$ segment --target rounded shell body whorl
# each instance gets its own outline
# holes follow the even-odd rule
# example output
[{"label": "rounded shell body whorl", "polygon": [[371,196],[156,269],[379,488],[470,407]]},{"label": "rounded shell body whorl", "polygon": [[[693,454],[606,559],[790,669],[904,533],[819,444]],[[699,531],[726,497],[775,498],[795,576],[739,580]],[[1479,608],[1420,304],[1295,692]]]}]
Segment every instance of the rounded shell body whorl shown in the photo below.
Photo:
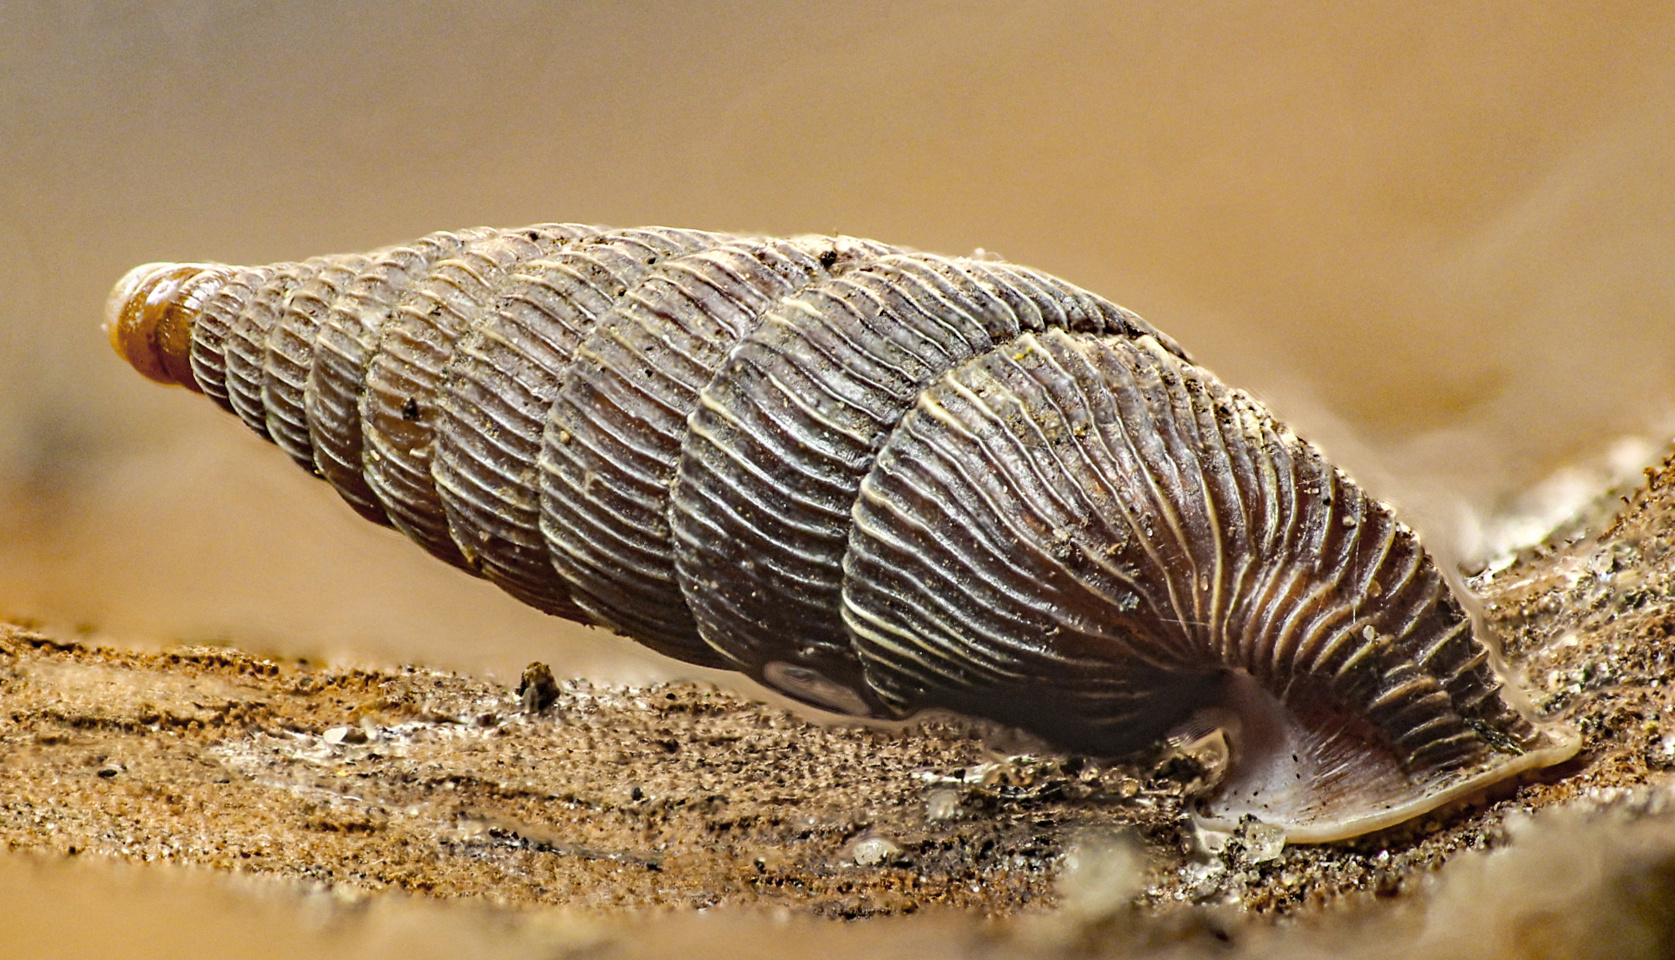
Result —
[{"label": "rounded shell body whorl", "polygon": [[1227,729],[1233,760],[1206,813],[1220,823],[1251,813],[1302,840],[1332,840],[1398,822],[1488,782],[1571,755],[1576,740],[1538,725],[1512,705],[1483,640],[1414,535],[1248,396],[1226,387],[1140,318],[1066,282],[1013,264],[919,254],[847,237],[758,238],[662,228],[622,230],[552,224],[442,233],[374,252],[247,268],[210,264],[145,264],[119,282],[106,311],[112,345],[146,376],[203,392],[334,486],[353,509],[548,613],[608,626],[686,662],[736,669],[819,707],[889,718],[940,707],[1024,727],[1065,748],[1111,757],[1133,753],[1186,723]]}]

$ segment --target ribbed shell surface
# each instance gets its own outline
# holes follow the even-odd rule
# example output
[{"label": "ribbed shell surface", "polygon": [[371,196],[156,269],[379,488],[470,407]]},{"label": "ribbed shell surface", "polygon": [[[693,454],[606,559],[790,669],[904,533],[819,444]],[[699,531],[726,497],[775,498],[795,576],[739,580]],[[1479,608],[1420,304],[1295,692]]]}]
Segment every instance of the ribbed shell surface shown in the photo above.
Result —
[{"label": "ribbed shell surface", "polygon": [[162,264],[135,269],[111,298],[112,341],[148,375],[198,388],[334,486],[353,509],[548,613],[608,626],[686,662],[737,669],[819,707],[888,718],[936,706],[1021,726],[1071,749],[1112,756],[1138,750],[1202,710],[1232,712],[1242,723],[1225,809],[1279,819],[1298,836],[1325,838],[1392,822],[1473,784],[1564,756],[1575,744],[1553,739],[1508,702],[1484,641],[1412,533],[1245,394],[1225,387],[1143,319],[1067,282],[1010,263],[934,256],[844,237],[755,238],[688,230],[547,225],[440,233],[378,251],[256,267]]},{"label": "ribbed shell surface", "polygon": [[538,468],[547,421],[571,360],[598,320],[611,312],[660,265],[725,242],[721,235],[693,231],[645,229],[602,233],[564,246],[549,256],[520,265],[495,310],[484,312],[460,340],[438,403],[438,449],[434,470],[451,532],[480,572],[515,596],[547,612],[584,620],[589,618],[557,571],[541,526],[541,486]]},{"label": "ribbed shell surface", "polygon": [[559,389],[548,416],[539,465],[542,503],[541,531],[553,550],[553,563],[583,609],[593,617],[674,656],[726,666],[700,635],[677,577],[670,531],[670,488],[682,459],[688,417],[739,339],[757,326],[768,309],[786,297],[886,251],[880,244],[825,238],[792,240],[739,240],[669,262],[647,277],[595,326],[559,379]]},{"label": "ribbed shell surface", "polygon": [[840,605],[843,556],[857,491],[880,446],[926,384],[947,368],[1010,340],[1022,330],[1058,327],[1130,337],[1146,329],[1134,316],[1067,285],[1013,265],[894,254],[788,298],[736,346],[691,413],[671,510],[681,576],[702,632],[732,660],[754,674],[776,661],[807,670],[870,703],[872,698],[841,619],[830,616]]},{"label": "ribbed shell surface", "polygon": [[[1529,734],[1528,724],[1491,697],[1500,687],[1462,612],[1405,528],[1261,410],[1148,338],[1077,338],[1052,329],[958,366],[925,391],[885,446],[860,490],[845,568],[844,613],[871,682],[892,706],[936,704],[970,713],[979,702],[992,714],[1092,753],[1121,755],[1157,737],[1187,705],[1206,702],[1214,684],[1165,682],[1164,677],[1209,677],[1235,667],[1279,696],[1353,703],[1415,766],[1453,767],[1478,758],[1473,723],[1493,722]],[[1043,707],[1044,677],[1056,696]]]}]

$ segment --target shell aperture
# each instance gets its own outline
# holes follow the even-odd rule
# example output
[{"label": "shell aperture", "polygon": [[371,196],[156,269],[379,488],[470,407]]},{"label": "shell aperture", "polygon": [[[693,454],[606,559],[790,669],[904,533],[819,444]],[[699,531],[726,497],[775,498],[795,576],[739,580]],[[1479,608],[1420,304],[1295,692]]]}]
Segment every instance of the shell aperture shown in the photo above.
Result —
[{"label": "shell aperture", "polygon": [[931,256],[846,237],[759,238],[661,228],[626,230],[552,224],[443,233],[377,251],[250,268],[213,264],[144,264],[119,282],[106,308],[112,346],[146,377],[203,392],[334,486],[352,508],[545,612],[613,628],[674,658],[736,670],[822,708],[892,719],[937,707],[1016,725],[1066,749],[1112,758],[1137,752],[1183,724],[1214,722],[1228,731],[1230,771],[1203,806],[1207,820],[1226,825],[1247,814],[1284,827],[1293,842],[1334,840],[1400,822],[1486,784],[1571,756],[1578,741],[1521,710],[1467,613],[1413,533],[1247,395],[1224,386],[1145,320],[1067,282],[1005,262]]}]

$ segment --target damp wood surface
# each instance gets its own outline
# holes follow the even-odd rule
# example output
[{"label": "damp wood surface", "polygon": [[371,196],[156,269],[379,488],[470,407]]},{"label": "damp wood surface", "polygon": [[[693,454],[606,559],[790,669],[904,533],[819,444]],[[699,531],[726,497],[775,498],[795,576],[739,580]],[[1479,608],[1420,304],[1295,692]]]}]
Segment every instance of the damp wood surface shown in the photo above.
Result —
[{"label": "damp wood surface", "polygon": [[[477,905],[523,917],[547,908],[594,910],[607,917],[721,912],[755,937],[791,921],[811,943],[848,926],[832,921],[912,916],[932,925],[945,956],[1294,949],[1329,942],[1339,954],[1437,937],[1435,916],[1473,925],[1479,956],[1586,956],[1587,928],[1611,932],[1614,956],[1656,956],[1675,940],[1675,724],[1669,706],[1675,644],[1675,467],[1665,461],[1640,489],[1603,496],[1589,516],[1473,583],[1537,705],[1580,730],[1585,744],[1576,760],[1395,829],[1333,845],[1279,847],[1255,827],[1204,854],[1183,814],[1201,766],[1163,752],[1129,765],[1099,765],[1064,756],[1007,756],[994,738],[952,719],[927,719],[899,731],[819,725],[707,685],[681,684],[625,689],[560,679],[542,710],[512,686],[418,667],[357,668],[199,646],[140,652],[98,647],[12,625],[0,633],[0,844],[43,865],[70,859],[204,867],[354,900],[394,893]],[[605,938],[626,951],[657,936],[628,925]]]}]

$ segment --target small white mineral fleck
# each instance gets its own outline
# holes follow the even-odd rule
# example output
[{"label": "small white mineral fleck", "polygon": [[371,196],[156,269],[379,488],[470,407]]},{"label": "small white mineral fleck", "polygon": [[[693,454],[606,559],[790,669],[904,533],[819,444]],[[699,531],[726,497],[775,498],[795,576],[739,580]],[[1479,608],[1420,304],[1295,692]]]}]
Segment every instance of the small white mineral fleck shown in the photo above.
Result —
[{"label": "small white mineral fleck", "polygon": [[323,733],[322,738],[325,742],[334,746],[349,743],[365,743],[367,738],[365,732],[358,727],[340,725],[328,729]]},{"label": "small white mineral fleck", "polygon": [[878,866],[901,852],[901,848],[888,838],[876,835],[867,835],[853,841],[848,848],[848,856],[859,866]]},{"label": "small white mineral fleck", "polygon": [[1251,863],[1260,863],[1277,859],[1282,853],[1285,846],[1286,835],[1284,829],[1276,825],[1259,822],[1251,822],[1244,827],[1243,832],[1247,860]]},{"label": "small white mineral fleck", "polygon": [[957,819],[963,812],[959,804],[960,796],[958,791],[950,789],[939,789],[930,792],[926,798],[926,820],[931,823]]}]

